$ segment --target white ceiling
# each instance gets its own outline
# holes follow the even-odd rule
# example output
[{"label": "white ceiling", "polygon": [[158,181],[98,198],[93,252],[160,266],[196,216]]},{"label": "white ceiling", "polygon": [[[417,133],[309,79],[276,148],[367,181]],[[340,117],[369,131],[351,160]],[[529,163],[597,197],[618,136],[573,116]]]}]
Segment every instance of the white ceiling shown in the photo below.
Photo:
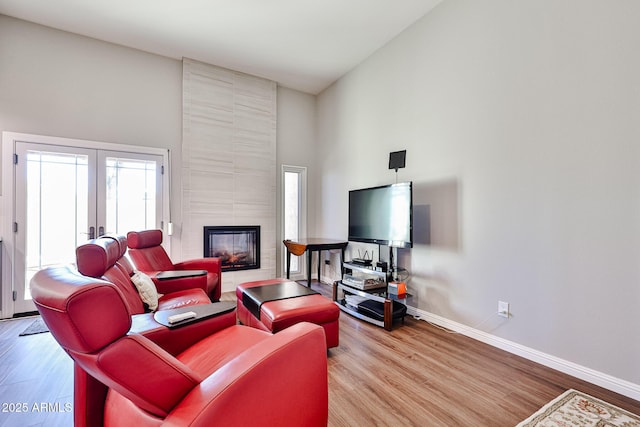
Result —
[{"label": "white ceiling", "polygon": [[436,6],[442,0],[0,0],[0,13],[55,28],[177,59],[186,57],[273,80],[284,86],[313,94],[317,94],[362,61]]}]

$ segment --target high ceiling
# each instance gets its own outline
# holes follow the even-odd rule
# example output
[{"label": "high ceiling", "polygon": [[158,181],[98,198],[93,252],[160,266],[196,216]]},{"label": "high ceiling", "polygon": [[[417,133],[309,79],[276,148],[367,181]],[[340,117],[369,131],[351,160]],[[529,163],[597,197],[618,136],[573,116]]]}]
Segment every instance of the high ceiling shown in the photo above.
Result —
[{"label": "high ceiling", "polygon": [[185,57],[271,79],[284,86],[313,94],[317,94],[362,61],[436,6],[442,0],[0,0],[0,13],[51,27],[177,59]]}]

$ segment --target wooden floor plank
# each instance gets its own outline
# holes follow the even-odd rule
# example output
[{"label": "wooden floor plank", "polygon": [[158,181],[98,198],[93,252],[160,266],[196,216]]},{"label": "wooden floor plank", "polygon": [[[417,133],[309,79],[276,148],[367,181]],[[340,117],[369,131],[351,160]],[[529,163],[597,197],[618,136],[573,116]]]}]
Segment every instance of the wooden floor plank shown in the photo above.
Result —
[{"label": "wooden floor plank", "polygon": [[[384,426],[473,426],[511,427],[569,388],[577,389],[640,415],[640,402],[612,392],[466,337],[409,317],[404,325],[398,325],[390,332],[352,317],[342,311],[340,321],[340,346],[328,351],[329,383],[329,426],[336,427],[361,425]],[[17,335],[28,327],[33,319],[0,321],[0,403],[59,404],[58,408],[72,402],[72,362],[48,333],[22,337]],[[42,413],[0,413],[0,427],[47,426],[71,426],[71,413],[49,411]],[[314,283],[313,287],[326,296],[330,295],[330,286]],[[234,293],[223,295],[224,300],[235,300]]]},{"label": "wooden floor plank", "polygon": [[33,322],[33,317],[0,322],[0,404],[5,407],[0,407],[0,427],[47,426],[73,426],[73,415],[71,411],[73,402],[73,363],[49,333],[43,333],[21,337],[17,336]]}]

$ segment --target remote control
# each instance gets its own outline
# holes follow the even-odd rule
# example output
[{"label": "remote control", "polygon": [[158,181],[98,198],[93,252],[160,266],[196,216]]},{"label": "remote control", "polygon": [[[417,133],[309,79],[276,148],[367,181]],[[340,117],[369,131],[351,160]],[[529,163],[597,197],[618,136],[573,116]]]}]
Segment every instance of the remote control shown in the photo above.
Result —
[{"label": "remote control", "polygon": [[192,311],[188,311],[190,312],[187,312],[170,316],[167,318],[169,323],[172,324],[180,322],[185,320],[190,319],[197,317],[196,313]]}]

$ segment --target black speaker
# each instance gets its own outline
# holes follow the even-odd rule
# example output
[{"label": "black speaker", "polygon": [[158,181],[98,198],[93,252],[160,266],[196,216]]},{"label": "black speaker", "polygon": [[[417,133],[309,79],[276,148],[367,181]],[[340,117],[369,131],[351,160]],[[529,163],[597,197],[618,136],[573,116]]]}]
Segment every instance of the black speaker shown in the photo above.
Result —
[{"label": "black speaker", "polygon": [[404,168],[406,160],[406,149],[401,151],[391,152],[389,156],[389,169],[395,169],[396,173],[399,168]]}]

